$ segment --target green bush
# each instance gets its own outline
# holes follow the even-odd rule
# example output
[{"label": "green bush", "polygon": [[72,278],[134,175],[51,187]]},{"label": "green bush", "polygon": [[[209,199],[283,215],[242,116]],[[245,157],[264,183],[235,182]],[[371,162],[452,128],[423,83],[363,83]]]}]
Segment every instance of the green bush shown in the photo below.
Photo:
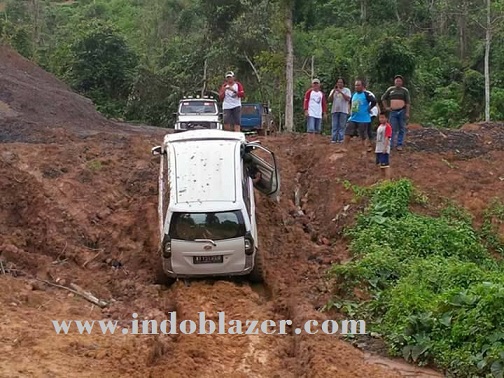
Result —
[{"label": "green bush", "polygon": [[[330,272],[336,279],[338,297],[332,300],[332,304],[346,302],[341,310],[352,309],[352,315],[367,319],[372,330],[382,333],[391,353],[420,364],[434,363],[457,377],[487,376],[502,377],[504,362],[504,272],[502,264],[493,259],[483,243],[483,234],[472,227],[472,219],[466,212],[452,205],[447,206],[439,218],[414,214],[409,208],[410,203],[419,197],[408,180],[382,184],[367,191],[359,190],[370,195],[366,211],[358,217],[356,226],[347,233],[351,240],[350,247],[355,259],[344,265],[334,265]],[[356,287],[367,291],[371,299],[360,303],[354,302],[353,291]],[[495,206],[488,213],[495,217],[500,217],[500,207]]]},{"label": "green bush", "polygon": [[458,126],[461,122],[461,109],[460,102],[455,99],[441,99],[436,101],[432,104],[431,111],[431,119],[434,125],[444,127],[454,127]]},{"label": "green bush", "polygon": [[500,88],[492,88],[491,95],[491,118],[496,121],[500,120],[504,120],[504,89]]}]

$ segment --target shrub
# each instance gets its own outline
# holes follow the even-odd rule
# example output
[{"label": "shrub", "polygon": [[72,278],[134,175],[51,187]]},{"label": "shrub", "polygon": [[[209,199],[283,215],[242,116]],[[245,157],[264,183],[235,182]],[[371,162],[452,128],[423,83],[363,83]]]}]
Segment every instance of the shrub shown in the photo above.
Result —
[{"label": "shrub", "polygon": [[[503,265],[493,259],[483,243],[482,234],[471,226],[471,217],[464,211],[450,204],[439,217],[430,217],[410,212],[409,205],[416,195],[412,185],[407,179],[396,182],[382,184],[367,191],[358,190],[369,195],[369,203],[364,213],[359,216],[355,227],[348,232],[351,242],[350,246],[355,258],[347,264],[333,266],[329,273],[336,278],[339,297],[333,299],[331,303],[347,303],[342,309],[351,309],[353,314],[367,319],[372,329],[382,334],[392,353],[421,364],[434,363],[458,377],[467,377],[491,375],[501,378],[504,371],[504,272]],[[355,287],[367,290],[371,299],[357,304],[352,292]],[[500,208],[496,205],[487,213],[500,216]]]}]

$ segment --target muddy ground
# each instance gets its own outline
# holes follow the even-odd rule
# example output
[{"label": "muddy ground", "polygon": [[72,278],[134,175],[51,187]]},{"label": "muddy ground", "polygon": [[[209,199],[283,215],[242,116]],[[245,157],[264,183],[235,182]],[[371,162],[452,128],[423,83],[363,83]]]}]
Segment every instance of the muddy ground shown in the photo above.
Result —
[{"label": "muddy ground", "polygon": [[[319,312],[330,296],[331,288],[324,275],[328,268],[349,258],[342,232],[358,209],[352,202],[352,193],[344,188],[344,180],[360,185],[372,185],[379,177],[371,155],[362,159],[355,143],[347,154],[342,154],[322,136],[311,143],[303,134],[260,138],[263,144],[277,153],[281,168],[282,192],[279,204],[256,194],[262,250],[266,259],[266,286],[253,286],[240,280],[203,280],[177,283],[168,288],[158,279],[159,259],[157,252],[157,158],[150,157],[150,148],[160,143],[167,130],[144,126],[132,126],[108,121],[95,111],[90,101],[70,92],[67,87],[53,77],[6,48],[0,47],[0,268],[0,377],[354,377],[429,377],[441,374],[383,358],[370,350],[360,350],[336,336],[261,336],[179,335],[169,336],[79,335],[74,331],[64,337],[56,335],[50,321],[69,319],[113,319],[127,325],[134,311],[143,319],[166,319],[170,311],[176,311],[178,320],[195,319],[200,311],[215,319],[220,310],[235,319],[291,319],[296,323],[338,315]],[[392,155],[394,177],[410,177],[436,204],[449,197],[479,217],[492,197],[503,197],[504,165],[504,134],[500,125],[470,125],[458,132],[417,128],[409,133],[410,145],[401,153]],[[45,284],[42,280],[65,286],[74,283],[112,304],[103,310],[65,290]],[[299,213],[293,201],[298,187],[303,214]]]}]

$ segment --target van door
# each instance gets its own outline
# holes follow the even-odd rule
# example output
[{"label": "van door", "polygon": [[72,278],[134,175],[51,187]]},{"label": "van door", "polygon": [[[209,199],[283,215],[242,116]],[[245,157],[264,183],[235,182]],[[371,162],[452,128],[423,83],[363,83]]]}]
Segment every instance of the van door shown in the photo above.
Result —
[{"label": "van door", "polygon": [[180,275],[217,275],[229,273],[238,274],[246,268],[246,245],[245,238],[247,234],[245,220],[241,210],[232,210],[230,211],[193,213],[195,212],[176,212],[172,214],[169,230],[169,235],[171,255],[171,261],[173,272]]},{"label": "van door", "polygon": [[261,175],[260,181],[254,184],[254,187],[262,193],[272,197],[278,197],[280,190],[280,180],[277,162],[274,153],[259,144],[251,143],[246,145],[245,149],[245,153],[250,155],[253,163],[259,171]]}]

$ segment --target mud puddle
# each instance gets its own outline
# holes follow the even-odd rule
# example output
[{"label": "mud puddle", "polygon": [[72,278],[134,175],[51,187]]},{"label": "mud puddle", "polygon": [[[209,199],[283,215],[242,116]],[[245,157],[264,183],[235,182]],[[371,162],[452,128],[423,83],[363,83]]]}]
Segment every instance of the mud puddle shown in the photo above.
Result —
[{"label": "mud puddle", "polygon": [[366,352],[364,355],[364,361],[369,364],[377,365],[385,367],[394,371],[404,377],[425,378],[441,378],[446,376],[441,373],[429,368],[420,367],[410,364],[399,358],[395,359],[388,358],[378,355],[371,353]]}]

